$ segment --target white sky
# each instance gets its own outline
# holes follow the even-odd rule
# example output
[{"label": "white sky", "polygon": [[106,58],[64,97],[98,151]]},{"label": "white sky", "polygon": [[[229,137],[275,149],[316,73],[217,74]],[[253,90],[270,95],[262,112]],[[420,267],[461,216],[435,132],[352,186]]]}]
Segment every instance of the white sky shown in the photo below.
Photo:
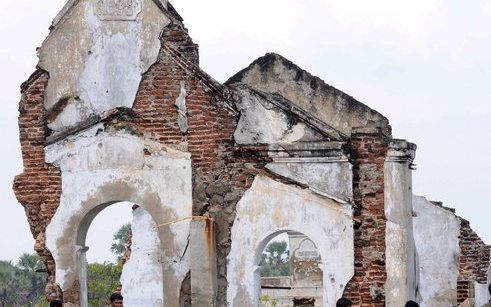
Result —
[{"label": "white sky", "polygon": [[[447,206],[455,207],[460,215],[470,220],[474,229],[491,244],[491,206],[488,192],[491,187],[491,141],[491,93],[489,84],[491,80],[491,3],[487,0],[415,0],[409,1],[387,0],[251,0],[247,1],[227,0],[174,0],[173,4],[184,18],[193,38],[200,46],[202,68],[220,81],[224,81],[258,57],[269,51],[280,53],[302,67],[382,113],[390,119],[395,137],[407,139],[418,144],[417,163],[419,168],[414,174],[414,191],[433,200],[443,200]],[[32,250],[32,244],[23,210],[17,203],[11,191],[12,178],[22,170],[16,124],[19,86],[34,69],[36,63],[35,48],[41,44],[52,19],[64,4],[64,0],[0,0],[0,90],[0,127],[4,143],[0,150],[0,259],[13,259],[23,252]],[[101,252],[97,259],[111,256]],[[120,218],[122,224],[128,219],[127,215]]]}]

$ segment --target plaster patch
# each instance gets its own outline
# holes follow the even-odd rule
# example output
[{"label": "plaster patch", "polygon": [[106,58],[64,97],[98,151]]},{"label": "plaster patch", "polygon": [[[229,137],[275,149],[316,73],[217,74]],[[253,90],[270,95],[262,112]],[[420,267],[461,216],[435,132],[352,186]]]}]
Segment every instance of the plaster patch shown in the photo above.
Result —
[{"label": "plaster patch", "polygon": [[182,133],[186,133],[187,132],[189,128],[187,116],[186,98],[187,96],[186,85],[185,81],[181,81],[180,84],[180,93],[177,99],[176,100],[175,105],[178,109],[178,124]]}]

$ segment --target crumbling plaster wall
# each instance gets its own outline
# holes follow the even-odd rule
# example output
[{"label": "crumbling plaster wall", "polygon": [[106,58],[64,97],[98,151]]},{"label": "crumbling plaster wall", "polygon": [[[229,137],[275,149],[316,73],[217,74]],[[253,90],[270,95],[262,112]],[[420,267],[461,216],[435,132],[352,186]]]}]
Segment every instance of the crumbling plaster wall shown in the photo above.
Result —
[{"label": "crumbling plaster wall", "polygon": [[384,170],[385,184],[385,214],[387,219],[386,228],[386,259],[387,281],[385,286],[386,304],[389,306],[402,306],[409,300],[416,300],[417,278],[416,253],[413,231],[412,175],[412,163],[415,157],[416,145],[403,140],[392,140],[389,144]]},{"label": "crumbling plaster wall", "polygon": [[455,306],[457,303],[457,280],[459,272],[459,265],[460,249],[459,244],[460,226],[460,222],[453,212],[430,202],[423,197],[417,196],[413,196],[413,207],[415,214],[413,221],[414,231],[414,235],[419,261],[419,293],[422,307],[442,307]]},{"label": "crumbling plaster wall", "polygon": [[340,204],[330,199],[316,194],[311,191],[278,182],[263,176],[256,176],[251,189],[247,191],[237,206],[237,216],[232,229],[232,244],[230,253],[228,257],[228,271],[227,275],[228,285],[227,303],[231,306],[258,306],[260,296],[259,263],[261,254],[267,243],[277,234],[291,230],[300,231],[314,241],[321,255],[322,262],[324,293],[324,306],[334,306],[337,299],[342,296],[343,290],[353,273],[353,237],[351,207]]},{"label": "crumbling plaster wall", "polygon": [[58,133],[91,117],[117,107],[132,108],[142,76],[157,59],[160,48],[160,36],[163,29],[171,21],[153,0],[128,0],[123,7],[114,0],[80,0],[71,4],[60,18],[39,50],[39,66],[51,75],[46,92],[45,107],[49,115],[48,127]]},{"label": "crumbling plaster wall", "polygon": [[304,109],[346,136],[351,135],[352,129],[356,127],[375,126],[383,127],[385,133],[390,134],[390,128],[388,120],[379,113],[354,99],[346,94],[328,85],[319,78],[312,75],[281,56],[273,53],[269,53],[255,61],[249,66],[229,79],[226,84],[244,83],[256,90],[268,93],[279,94]]},{"label": "crumbling plaster wall", "polygon": [[[77,246],[84,247],[86,234],[92,220],[103,208],[116,202],[129,201],[138,204],[147,210],[157,224],[178,220],[192,215],[192,191],[191,162],[189,154],[177,151],[160,144],[144,140],[123,130],[115,131],[110,130],[105,131],[103,125],[99,125],[46,148],[46,162],[55,165],[62,170],[62,193],[59,207],[46,231],[46,243],[56,262],[56,280],[63,291],[76,287],[83,278],[78,277],[81,263],[77,263]],[[179,291],[183,280],[189,269],[189,256],[185,253],[189,235],[189,221],[159,228],[159,235],[163,248],[164,291],[165,305],[176,306],[179,301]],[[158,265],[158,259],[153,258],[154,265]]]},{"label": "crumbling plaster wall", "polygon": [[352,187],[352,166],[344,155],[336,158],[298,158],[273,159],[273,162],[267,164],[266,168],[273,173],[282,176],[309,187],[310,190],[318,192],[337,200],[342,203],[351,203],[353,198]]},{"label": "crumbling plaster wall", "polygon": [[235,142],[242,145],[261,144],[291,143],[298,141],[310,141],[322,139],[322,135],[302,122],[290,115],[290,116],[253,91],[245,87],[235,87],[236,106],[241,114],[236,131],[234,135]]},{"label": "crumbling plaster wall", "polygon": [[157,306],[164,306],[163,288],[164,290],[163,277],[164,277],[162,263],[162,247],[159,236],[157,226],[151,215],[146,212],[141,206],[133,211],[133,219],[131,225],[132,237],[131,252],[131,256],[128,261],[124,264],[121,280],[122,288],[122,294],[124,298],[124,305],[128,307]]}]

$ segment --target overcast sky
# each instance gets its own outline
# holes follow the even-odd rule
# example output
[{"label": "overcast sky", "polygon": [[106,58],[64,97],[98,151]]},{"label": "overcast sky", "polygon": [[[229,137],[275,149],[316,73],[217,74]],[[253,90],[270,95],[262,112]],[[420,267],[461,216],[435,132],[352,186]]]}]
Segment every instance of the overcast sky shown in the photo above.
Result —
[{"label": "overcast sky", "polygon": [[[384,114],[390,119],[395,136],[418,144],[417,160],[418,170],[414,172],[414,192],[457,209],[458,214],[471,221],[472,225],[487,242],[491,243],[491,207],[489,193],[491,189],[491,117],[491,0],[413,0],[409,1],[387,0],[208,0],[174,0],[173,4],[184,18],[194,40],[200,45],[201,65],[209,74],[222,82],[266,52],[277,52],[329,83]],[[0,106],[0,125],[3,141],[0,151],[0,259],[15,259],[23,252],[31,252],[33,243],[23,210],[18,204],[11,190],[12,179],[22,168],[16,123],[20,84],[31,74],[37,62],[35,51],[47,34],[51,21],[64,4],[65,0],[0,0]],[[111,259],[107,246],[116,227],[130,219],[129,210],[112,209],[96,220],[88,240],[93,260]]]}]

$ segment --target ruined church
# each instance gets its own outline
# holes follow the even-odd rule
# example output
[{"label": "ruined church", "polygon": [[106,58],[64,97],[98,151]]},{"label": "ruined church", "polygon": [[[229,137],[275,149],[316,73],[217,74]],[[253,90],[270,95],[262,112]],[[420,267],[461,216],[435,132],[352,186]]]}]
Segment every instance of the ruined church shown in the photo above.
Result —
[{"label": "ruined church", "polygon": [[[104,208],[128,201],[137,206],[133,213],[132,253],[125,265],[121,280],[125,306],[142,307],[210,306],[261,307],[263,290],[298,290],[304,277],[314,279],[318,286],[312,297],[293,299],[284,306],[333,306],[340,297],[350,298],[358,307],[402,307],[407,300],[415,300],[425,307],[453,307],[467,301],[478,307],[488,302],[487,285],[490,281],[490,249],[463,219],[442,204],[412,194],[412,182],[416,145],[392,136],[388,118],[275,53],[263,55],[221,85],[199,67],[199,48],[191,39],[180,15],[167,0],[69,0],[52,22],[49,35],[38,50],[39,63],[35,71],[21,87],[19,124],[24,170],[13,182],[17,199],[25,209],[37,252],[44,261],[48,274],[47,298],[63,300],[65,306],[88,306],[87,287],[86,235],[92,221]],[[296,283],[281,286],[260,278],[261,254],[269,240],[282,233],[288,233],[292,245],[299,245],[292,258],[297,258]],[[306,265],[304,260],[315,256],[316,266]]]}]

